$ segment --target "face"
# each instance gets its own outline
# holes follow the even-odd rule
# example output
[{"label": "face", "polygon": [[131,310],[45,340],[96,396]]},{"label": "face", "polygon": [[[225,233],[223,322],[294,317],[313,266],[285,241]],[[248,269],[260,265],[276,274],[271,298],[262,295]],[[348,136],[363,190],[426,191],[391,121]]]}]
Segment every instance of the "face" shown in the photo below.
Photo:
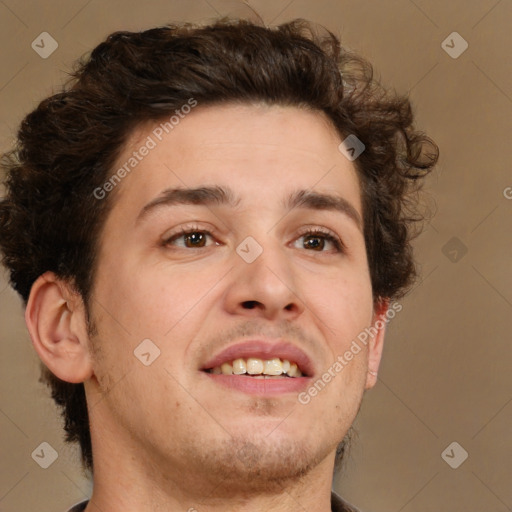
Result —
[{"label": "face", "polygon": [[[93,443],[124,447],[141,464],[184,481],[200,476],[201,481],[235,477],[249,487],[294,478],[323,463],[333,465],[335,449],[354,420],[364,391],[371,348],[365,346],[307,403],[298,399],[349,349],[352,341],[374,321],[372,291],[361,223],[361,193],[355,168],[338,149],[340,139],[322,114],[288,107],[222,105],[196,108],[160,141],[154,134],[158,123],[141,127],[134,133],[118,162],[120,168],[151,137],[156,143],[117,186],[114,206],[103,227],[91,311],[98,334],[94,337],[93,378],[85,382],[90,409]],[[252,358],[257,360],[286,359],[297,362],[306,376],[259,378],[241,375],[227,376],[205,371],[224,362]],[[216,190],[216,200],[209,194],[177,194],[171,190],[201,188]],[[326,202],[306,194],[326,194],[338,198],[338,208],[326,208]],[[297,197],[307,197],[303,202],[290,202]]]}]

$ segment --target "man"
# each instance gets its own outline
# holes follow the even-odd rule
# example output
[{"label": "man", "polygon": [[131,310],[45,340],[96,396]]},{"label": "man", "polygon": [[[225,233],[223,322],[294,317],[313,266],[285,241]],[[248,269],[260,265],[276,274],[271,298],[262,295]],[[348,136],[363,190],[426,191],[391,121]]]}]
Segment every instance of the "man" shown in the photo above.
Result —
[{"label": "man", "polygon": [[26,323],[53,397],[63,409],[68,440],[80,443],[83,465],[93,476],[93,495],[71,511],[215,511],[305,510],[316,512],[357,510],[331,491],[333,470],[338,467],[365,390],[375,386],[387,321],[399,310],[393,300],[405,294],[416,273],[410,243],[414,221],[421,220],[411,196],[437,160],[436,144],[414,129],[409,99],[386,93],[372,77],[370,64],[343,49],[334,35],[317,36],[306,21],[298,20],[272,29],[226,18],[210,26],[176,25],[134,33],[113,33],[82,62],[64,91],[45,100],[21,123],[17,147],[4,160],[7,194],[0,206],[1,246],[12,284],[26,303]]}]

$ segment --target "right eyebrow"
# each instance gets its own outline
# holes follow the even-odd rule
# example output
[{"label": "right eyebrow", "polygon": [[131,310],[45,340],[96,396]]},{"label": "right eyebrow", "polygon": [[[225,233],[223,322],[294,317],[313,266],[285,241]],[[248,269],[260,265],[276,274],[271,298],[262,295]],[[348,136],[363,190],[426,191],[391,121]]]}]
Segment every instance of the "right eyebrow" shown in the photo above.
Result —
[{"label": "right eyebrow", "polygon": [[154,210],[166,206],[168,207],[179,204],[188,205],[210,205],[215,204],[219,205],[226,204],[235,209],[240,202],[239,198],[235,199],[233,191],[229,188],[217,186],[204,186],[193,188],[173,188],[164,190],[161,194],[143,207],[137,218],[137,222]]}]

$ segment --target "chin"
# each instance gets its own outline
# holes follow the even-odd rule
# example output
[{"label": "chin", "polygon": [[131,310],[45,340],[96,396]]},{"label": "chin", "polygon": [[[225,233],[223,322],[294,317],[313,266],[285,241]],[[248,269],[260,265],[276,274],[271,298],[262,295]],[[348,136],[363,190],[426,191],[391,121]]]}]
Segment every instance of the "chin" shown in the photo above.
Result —
[{"label": "chin", "polygon": [[[239,489],[243,489],[248,492],[265,490],[268,492],[281,490],[284,485],[305,476],[325,458],[329,455],[329,449],[314,449],[297,440],[282,438],[276,441],[272,433],[255,439],[248,431],[244,436],[231,437],[224,442],[216,446],[210,445],[208,451],[199,456],[199,464],[203,471],[210,475],[214,481],[236,482]],[[219,489],[219,494],[224,491]]]}]

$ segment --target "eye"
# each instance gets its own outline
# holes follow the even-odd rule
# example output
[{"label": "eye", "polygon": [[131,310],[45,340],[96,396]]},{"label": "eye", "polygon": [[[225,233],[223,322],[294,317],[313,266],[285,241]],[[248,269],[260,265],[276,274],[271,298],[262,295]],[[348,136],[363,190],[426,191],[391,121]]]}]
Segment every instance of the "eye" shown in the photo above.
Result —
[{"label": "eye", "polygon": [[340,253],[345,251],[345,247],[340,238],[329,231],[321,228],[313,228],[315,229],[310,229],[300,235],[298,240],[302,238],[306,238],[304,244],[309,248],[314,250],[316,252],[328,252],[323,250],[325,246],[326,241],[335,247],[335,251]]},{"label": "eye", "polygon": [[174,242],[181,239],[184,241],[184,245],[181,246],[183,248],[203,248],[207,246],[205,245],[207,237],[213,238],[213,235],[209,231],[201,229],[197,227],[192,227],[188,228],[181,228],[180,232],[172,235],[163,242],[164,246],[170,245],[179,246],[179,245]]}]

